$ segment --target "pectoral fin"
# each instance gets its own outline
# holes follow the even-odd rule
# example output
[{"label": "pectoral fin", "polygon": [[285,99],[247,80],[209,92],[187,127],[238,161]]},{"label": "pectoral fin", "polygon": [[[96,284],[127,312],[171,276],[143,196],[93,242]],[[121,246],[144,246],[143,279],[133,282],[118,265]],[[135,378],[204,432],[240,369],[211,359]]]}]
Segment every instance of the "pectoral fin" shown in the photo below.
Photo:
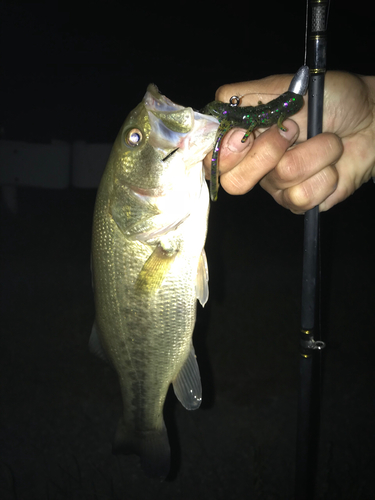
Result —
[{"label": "pectoral fin", "polygon": [[193,345],[191,344],[190,352],[186,361],[173,383],[173,388],[176,396],[184,407],[189,410],[193,410],[199,408],[202,400],[202,390],[199,369],[197,362]]},{"label": "pectoral fin", "polygon": [[208,268],[206,254],[203,248],[199,261],[196,282],[196,293],[197,297],[203,308],[208,300],[209,295],[209,291],[208,280],[209,280],[208,273]]},{"label": "pectoral fin", "polygon": [[153,252],[143,266],[137,278],[135,286],[136,290],[147,293],[153,292],[159,289],[178,252],[177,250],[165,250],[160,243],[159,243]]}]

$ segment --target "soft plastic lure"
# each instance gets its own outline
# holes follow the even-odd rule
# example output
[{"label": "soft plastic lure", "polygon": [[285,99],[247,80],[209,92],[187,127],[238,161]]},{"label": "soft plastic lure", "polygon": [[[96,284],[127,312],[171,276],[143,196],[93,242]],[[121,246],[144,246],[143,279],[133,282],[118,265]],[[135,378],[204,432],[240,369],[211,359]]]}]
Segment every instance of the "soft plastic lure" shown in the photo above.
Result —
[{"label": "soft plastic lure", "polygon": [[269,127],[276,123],[281,130],[286,130],[282,125],[284,120],[288,117],[298,112],[303,105],[303,97],[301,94],[292,92],[289,90],[266,104],[260,102],[258,106],[238,107],[240,99],[236,96],[231,97],[229,104],[218,101],[214,101],[206,105],[201,112],[216,117],[220,124],[217,132],[212,156],[210,188],[210,196],[212,201],[216,201],[218,192],[219,183],[218,157],[222,140],[226,133],[232,128],[236,127],[247,128],[241,142],[245,142],[249,136],[256,128],[265,127]]}]

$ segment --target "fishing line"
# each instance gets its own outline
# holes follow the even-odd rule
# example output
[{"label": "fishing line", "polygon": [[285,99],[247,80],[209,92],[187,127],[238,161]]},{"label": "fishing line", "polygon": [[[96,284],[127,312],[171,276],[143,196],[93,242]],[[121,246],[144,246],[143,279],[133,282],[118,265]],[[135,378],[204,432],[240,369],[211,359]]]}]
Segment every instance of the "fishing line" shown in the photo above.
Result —
[{"label": "fishing line", "polygon": [[[240,100],[239,104],[237,105],[241,105],[241,99],[246,96],[252,96],[257,95],[261,97],[262,96],[273,96],[271,97],[278,96],[276,97],[280,96],[280,93],[274,93],[256,92],[247,92],[249,93],[241,94],[234,94],[229,100],[229,104],[231,104],[231,99],[236,98]],[[262,100],[261,98],[260,101]]]}]

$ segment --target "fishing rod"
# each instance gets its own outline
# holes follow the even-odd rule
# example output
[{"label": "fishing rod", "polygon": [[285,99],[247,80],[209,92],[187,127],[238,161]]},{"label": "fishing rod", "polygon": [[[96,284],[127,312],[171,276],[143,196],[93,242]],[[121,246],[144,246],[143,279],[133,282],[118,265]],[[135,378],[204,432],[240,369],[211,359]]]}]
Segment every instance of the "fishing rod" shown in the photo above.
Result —
[{"label": "fishing rod", "polygon": [[[295,496],[296,500],[305,500],[313,498],[317,448],[317,432],[319,420],[319,395],[316,389],[318,385],[314,379],[316,365],[320,360],[315,354],[325,347],[324,342],[315,339],[319,334],[318,288],[320,271],[318,262],[319,248],[319,206],[305,212],[304,221],[303,263],[302,276],[301,317],[301,326],[299,342],[300,350],[300,373],[298,407],[296,459],[296,473]],[[326,69],[327,27],[329,7],[329,0],[306,0],[305,62],[309,67],[308,120],[307,140],[322,132],[324,91],[324,81]]]}]

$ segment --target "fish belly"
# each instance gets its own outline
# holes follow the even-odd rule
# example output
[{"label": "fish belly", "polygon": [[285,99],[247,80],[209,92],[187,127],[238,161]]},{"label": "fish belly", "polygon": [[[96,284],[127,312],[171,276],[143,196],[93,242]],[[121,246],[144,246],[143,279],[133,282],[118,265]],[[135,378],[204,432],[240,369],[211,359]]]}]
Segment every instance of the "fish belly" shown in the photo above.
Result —
[{"label": "fish belly", "polygon": [[[93,244],[93,272],[96,308],[96,324],[101,345],[108,359],[118,373],[123,403],[123,415],[120,420],[114,443],[114,451],[139,454],[144,471],[151,476],[165,477],[169,470],[169,445],[163,418],[163,406],[170,383],[175,380],[192,350],[192,337],[196,313],[196,280],[200,254],[203,248],[206,232],[207,205],[202,214],[202,208],[209,203],[203,199],[195,218],[193,213],[174,233],[174,237],[179,238],[183,245],[159,289],[151,293],[145,293],[136,289],[135,284],[140,271],[153,250],[147,244],[125,237],[109,214],[107,198],[98,196],[94,219]],[[195,241],[185,241],[186,236],[191,238]]]}]

